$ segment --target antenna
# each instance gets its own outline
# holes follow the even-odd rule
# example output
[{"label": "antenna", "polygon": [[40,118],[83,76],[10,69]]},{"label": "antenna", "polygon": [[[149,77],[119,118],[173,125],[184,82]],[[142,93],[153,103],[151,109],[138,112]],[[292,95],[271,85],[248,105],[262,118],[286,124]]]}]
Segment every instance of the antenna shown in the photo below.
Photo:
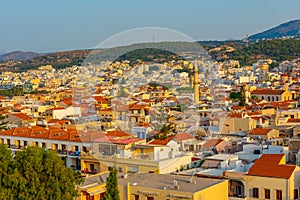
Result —
[{"label": "antenna", "polygon": [[154,44],[155,42],[155,35],[153,33],[152,38]]}]

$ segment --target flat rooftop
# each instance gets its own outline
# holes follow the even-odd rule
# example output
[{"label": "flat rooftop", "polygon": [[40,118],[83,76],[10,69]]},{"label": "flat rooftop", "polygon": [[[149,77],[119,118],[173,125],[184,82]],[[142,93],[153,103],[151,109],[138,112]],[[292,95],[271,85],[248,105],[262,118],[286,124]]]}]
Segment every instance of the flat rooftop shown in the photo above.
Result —
[{"label": "flat rooftop", "polygon": [[[130,175],[126,178],[120,179],[118,181],[120,185],[126,186],[128,182],[132,185],[139,187],[151,188],[153,189],[164,190],[164,188],[167,190],[179,191],[183,192],[194,193],[222,182],[224,182],[224,180],[205,178],[201,178],[188,176],[176,175],[155,174],[153,173],[136,173],[138,174]],[[179,186],[179,190],[174,190],[174,181],[176,181]],[[192,179],[192,184],[191,181],[191,177]]]}]

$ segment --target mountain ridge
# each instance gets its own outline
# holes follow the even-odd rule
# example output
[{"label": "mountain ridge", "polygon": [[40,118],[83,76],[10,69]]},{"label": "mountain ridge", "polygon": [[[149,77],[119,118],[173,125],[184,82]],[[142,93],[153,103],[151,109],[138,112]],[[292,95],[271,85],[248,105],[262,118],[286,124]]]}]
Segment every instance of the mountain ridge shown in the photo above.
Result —
[{"label": "mountain ridge", "polygon": [[28,51],[27,52],[23,51],[13,51],[11,52],[5,53],[0,55],[0,61],[6,61],[11,60],[22,61],[31,59],[40,55],[42,55],[42,54],[34,52]]},{"label": "mountain ridge", "polygon": [[254,40],[273,39],[287,37],[299,37],[300,33],[300,19],[294,19],[296,20],[291,20],[287,22],[283,23],[282,23],[279,25],[256,34],[250,36],[249,39],[250,40]]}]

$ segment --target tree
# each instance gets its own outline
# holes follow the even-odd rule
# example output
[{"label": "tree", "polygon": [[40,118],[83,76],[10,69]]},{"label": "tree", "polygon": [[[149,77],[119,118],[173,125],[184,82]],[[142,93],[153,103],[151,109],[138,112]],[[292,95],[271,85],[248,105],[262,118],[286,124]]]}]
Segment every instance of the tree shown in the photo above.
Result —
[{"label": "tree", "polygon": [[166,125],[165,123],[161,129],[159,134],[156,134],[154,138],[160,140],[164,140],[169,137],[175,134],[176,128],[176,124],[172,123],[167,123]]},{"label": "tree", "polygon": [[240,92],[239,102],[239,106],[245,106],[246,104],[246,102],[245,89],[242,85]]},{"label": "tree", "polygon": [[0,114],[0,131],[5,130],[8,122],[7,121],[6,119],[9,117],[5,114]]},{"label": "tree", "polygon": [[55,152],[47,151],[38,147],[28,147],[26,150],[17,152],[13,158],[11,151],[7,149],[8,148],[0,144],[0,182],[1,186],[0,199],[29,199],[27,200],[36,199],[66,199],[64,200],[72,199],[79,195],[75,187],[78,184],[82,182],[82,178],[74,171],[70,168],[64,166],[62,159]]},{"label": "tree", "polygon": [[120,200],[119,192],[118,187],[117,175],[117,171],[114,169],[112,170],[111,170],[107,179],[106,186],[106,195],[104,199],[107,200]]},{"label": "tree", "polygon": [[258,96],[254,96],[256,95],[252,96],[252,100],[258,100]]},{"label": "tree", "polygon": [[3,145],[0,145],[0,189],[0,199],[13,199],[12,192],[9,188],[9,180],[10,176],[12,173],[13,172],[11,168],[12,160],[12,158],[11,151]]},{"label": "tree", "polygon": [[240,92],[231,92],[230,94],[230,98],[235,100],[240,98],[241,94]]}]

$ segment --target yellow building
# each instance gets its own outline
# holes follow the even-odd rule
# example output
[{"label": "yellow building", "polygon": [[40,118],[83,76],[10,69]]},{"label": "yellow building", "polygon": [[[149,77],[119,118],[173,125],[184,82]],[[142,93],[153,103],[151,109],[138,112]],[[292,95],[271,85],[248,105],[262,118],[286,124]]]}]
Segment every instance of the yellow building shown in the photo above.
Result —
[{"label": "yellow building", "polygon": [[292,100],[292,93],[290,91],[286,90],[278,90],[262,89],[258,89],[251,92],[251,97],[254,98],[252,97],[256,96],[258,100],[267,100],[269,102],[281,101],[285,101]]},{"label": "yellow building", "polygon": [[101,200],[104,198],[106,191],[106,180],[109,175],[109,171],[104,172],[99,174],[93,175],[86,177],[84,182],[81,184],[77,186],[77,188],[80,193],[80,197],[76,198],[76,200],[85,200],[90,199],[97,200]]},{"label": "yellow building", "polygon": [[247,183],[247,187],[246,191],[248,194],[249,200],[260,199],[279,199],[286,200],[295,199],[299,199],[299,189],[300,171],[298,166],[294,165],[286,165],[286,156],[283,154],[265,154],[259,159],[258,159],[250,169],[246,175]]},{"label": "yellow building", "polygon": [[[256,127],[256,122],[254,119],[250,118],[244,118],[236,117],[233,115],[231,115],[231,117],[224,118],[220,118],[219,127],[221,134],[224,134],[234,132],[238,132],[251,130]],[[239,115],[238,113],[237,115]]]},{"label": "yellow building", "polygon": [[[93,142],[92,149],[93,154],[81,154],[81,167],[82,171],[86,169],[90,171],[102,172],[110,169],[114,167],[119,171],[126,173],[135,173],[139,172],[150,173],[166,173],[173,172],[182,165],[190,164],[193,154],[189,152],[184,154],[177,151],[178,147],[176,141],[170,141],[167,145],[143,144],[145,140],[137,138],[127,138],[112,141],[107,138],[102,138],[97,142]],[[136,142],[129,142],[134,141]]]},{"label": "yellow building", "polygon": [[206,200],[228,200],[228,180],[222,180],[203,178],[175,175],[152,174],[150,173],[137,173],[137,174],[126,176],[118,180],[121,200],[160,200],[173,199]]},{"label": "yellow building", "polygon": [[264,140],[270,140],[270,139],[279,137],[279,130],[275,129],[267,128],[254,128],[254,129],[250,131],[248,135],[253,138],[257,138],[258,137]]}]

